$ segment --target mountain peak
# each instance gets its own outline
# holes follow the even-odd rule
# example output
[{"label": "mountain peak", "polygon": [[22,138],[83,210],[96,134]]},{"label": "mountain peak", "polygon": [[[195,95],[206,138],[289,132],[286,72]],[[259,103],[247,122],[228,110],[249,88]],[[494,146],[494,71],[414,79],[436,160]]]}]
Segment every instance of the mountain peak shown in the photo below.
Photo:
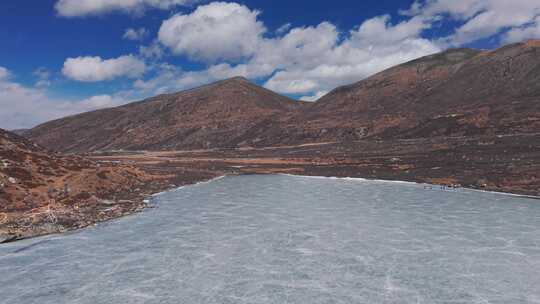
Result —
[{"label": "mountain peak", "polygon": [[219,85],[228,84],[254,84],[251,82],[246,78],[242,76],[236,76],[234,77],[228,78],[216,81],[212,83],[206,84],[208,85],[203,85],[202,87]]},{"label": "mountain peak", "polygon": [[205,84],[185,90],[177,92],[172,94],[176,95],[181,94],[188,92],[198,91],[203,90],[213,89],[213,88],[225,85],[235,85],[250,84],[254,86],[258,86],[257,85],[250,82],[247,78],[240,76],[236,76],[230,78],[219,80]]},{"label": "mountain peak", "polygon": [[438,66],[451,65],[470,59],[479,54],[483,52],[480,50],[468,48],[452,48],[442,52],[426,56],[413,60],[401,65],[406,67],[421,64],[425,64]]},{"label": "mountain peak", "polygon": [[248,82],[250,81],[246,78],[242,76],[236,76],[226,79],[224,79],[223,82]]}]

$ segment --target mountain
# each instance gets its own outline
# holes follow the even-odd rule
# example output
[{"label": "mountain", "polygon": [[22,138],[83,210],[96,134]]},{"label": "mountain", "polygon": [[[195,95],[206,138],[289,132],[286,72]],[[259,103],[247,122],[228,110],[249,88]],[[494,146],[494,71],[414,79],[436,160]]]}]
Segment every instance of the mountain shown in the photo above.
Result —
[{"label": "mountain", "polygon": [[338,88],[322,98],[304,113],[305,129],[310,130],[326,129],[327,139],[335,138],[336,131],[348,133],[352,139],[374,138],[395,139],[426,138],[440,136],[465,136],[528,133],[540,132],[540,41],[509,45],[493,51],[481,51],[469,49],[452,49],[442,53],[418,59],[387,70],[354,84]]},{"label": "mountain", "polygon": [[99,110],[48,122],[26,132],[25,136],[48,148],[66,152],[81,152],[103,150],[168,150],[194,148],[234,147],[245,145],[256,139],[258,130],[266,130],[270,124],[283,120],[294,114],[302,107],[303,103],[295,101],[253,84],[241,77],[237,77],[179,93],[162,95],[142,101],[115,108]]},{"label": "mountain", "polygon": [[441,53],[421,58],[389,69],[354,84],[337,88],[313,104],[292,100],[255,85],[243,78],[234,78],[183,92],[159,96],[120,107],[82,114],[46,123],[24,133],[29,138],[48,148],[66,152],[80,152],[104,150],[172,150],[210,148],[225,148],[249,146],[260,147],[292,145],[320,142],[347,142],[359,140],[386,140],[419,138],[529,134],[540,132],[540,41],[530,41],[525,43],[513,44],[491,51],[467,49],[451,49]]},{"label": "mountain", "polygon": [[[98,163],[79,156],[62,156],[51,152],[13,133],[0,129],[0,243],[7,240],[61,231],[84,226],[92,223],[132,212],[143,205],[142,199],[144,195],[135,190],[147,184],[151,177],[134,167],[109,163]],[[114,197],[122,197],[124,201],[116,201]]]}]

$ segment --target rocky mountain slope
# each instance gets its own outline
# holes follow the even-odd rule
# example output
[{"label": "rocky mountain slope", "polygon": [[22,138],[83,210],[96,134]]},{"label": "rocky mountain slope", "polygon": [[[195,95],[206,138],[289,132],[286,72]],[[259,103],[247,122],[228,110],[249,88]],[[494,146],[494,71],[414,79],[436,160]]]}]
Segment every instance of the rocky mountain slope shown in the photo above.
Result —
[{"label": "rocky mountain slope", "polygon": [[150,184],[154,183],[153,177],[134,167],[109,163],[100,163],[77,156],[62,156],[48,151],[18,135],[0,129],[0,242],[12,239],[68,230],[80,227],[135,211],[143,206],[143,198],[152,191]]},{"label": "rocky mountain slope", "polygon": [[237,77],[175,94],[162,95],[142,101],[111,109],[106,109],[64,118],[43,124],[25,133],[27,137],[46,147],[65,152],[80,152],[102,150],[169,150],[191,148],[233,147],[242,145],[256,138],[255,130],[263,128],[267,125],[286,118],[298,111],[302,104],[255,85],[243,78]]},{"label": "rocky mountain slope", "polygon": [[[322,129],[344,131],[353,139],[374,137],[386,139],[409,138],[426,138],[442,136],[461,136],[530,133],[540,132],[540,41],[531,41],[526,43],[509,45],[494,51],[481,51],[469,49],[455,49],[423,58],[395,67],[355,84],[336,89],[324,97],[304,113],[305,129],[315,131]],[[335,134],[325,137],[336,138]]]},{"label": "rocky mountain slope", "polygon": [[127,150],[180,150],[206,148],[257,147],[292,145],[321,142],[344,142],[369,139],[396,139],[540,133],[540,40],[510,45],[493,51],[483,51],[468,49],[455,49],[418,59],[389,69],[357,83],[335,89],[315,103],[304,103],[291,100],[250,83],[242,78],[235,78],[180,93],[159,96],[143,101],[116,108],[91,112],[46,123],[26,132],[25,136],[49,148],[65,152],[79,152],[122,149]]}]

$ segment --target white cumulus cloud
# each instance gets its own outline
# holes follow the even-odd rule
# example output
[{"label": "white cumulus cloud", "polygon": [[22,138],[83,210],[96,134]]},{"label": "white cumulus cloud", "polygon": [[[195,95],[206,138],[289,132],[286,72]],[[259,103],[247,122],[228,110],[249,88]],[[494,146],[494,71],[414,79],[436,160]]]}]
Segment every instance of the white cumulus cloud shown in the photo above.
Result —
[{"label": "white cumulus cloud", "polygon": [[529,23],[533,22],[540,13],[540,1],[536,0],[426,0],[424,1],[417,1],[409,10],[404,12],[405,15],[415,16],[429,20],[446,19],[451,19],[462,23],[455,30],[452,34],[444,38],[440,40],[450,46],[457,46],[476,41],[477,40],[487,38],[505,31],[519,28]]},{"label": "white cumulus cloud", "polygon": [[159,59],[163,57],[165,53],[165,51],[161,44],[158,43],[160,42],[155,41],[150,44],[151,45],[145,46],[139,46],[139,52],[140,56],[141,56],[148,59]]},{"label": "white cumulus cloud", "polygon": [[200,6],[190,14],[178,14],[163,22],[159,32],[159,41],[170,48],[176,54],[183,54],[193,59],[212,62],[220,59],[237,60],[252,55],[257,49],[261,34],[266,31],[265,27],[257,18],[259,11],[251,10],[245,6],[236,3],[214,2],[207,5]]},{"label": "white cumulus cloud", "polygon": [[4,67],[1,67],[0,65],[0,81],[5,80],[10,76],[10,73],[8,69]]},{"label": "white cumulus cloud", "polygon": [[292,26],[292,24],[290,23],[286,23],[279,27],[276,31],[277,34],[282,34],[287,32]]},{"label": "white cumulus cloud", "polygon": [[[124,104],[128,101],[119,96],[100,95],[81,100],[70,100],[50,97],[47,90],[39,87],[29,87],[13,81],[6,77],[0,77],[0,119],[0,128],[7,129],[16,129],[29,128],[41,123],[51,120],[83,112]],[[7,76],[12,74],[5,67],[0,67],[0,76],[5,72]]]},{"label": "white cumulus cloud", "polygon": [[170,9],[176,6],[190,5],[190,4],[198,2],[198,0],[60,0],[54,5],[58,15],[65,17],[78,17],[92,15],[100,15],[116,11],[127,13],[142,14],[147,8],[166,9]]},{"label": "white cumulus cloud", "polygon": [[64,66],[62,71],[65,76],[71,79],[84,82],[95,82],[114,79],[123,76],[131,78],[135,78],[141,76],[146,70],[146,66],[144,62],[132,55],[128,55],[105,60],[98,56],[94,57],[85,57],[69,58],[64,62]]},{"label": "white cumulus cloud", "polygon": [[504,38],[504,42],[508,43],[521,42],[525,40],[532,39],[536,39],[540,38],[540,16],[535,19],[535,21],[522,27],[512,29],[505,33]]},{"label": "white cumulus cloud", "polygon": [[405,21],[393,25],[389,16],[380,16],[367,20],[349,32],[341,32],[333,23],[323,22],[316,26],[290,28],[290,23],[281,28],[279,37],[267,38],[266,26],[258,19],[259,12],[242,5],[233,3],[216,2],[202,6],[189,15],[179,14],[163,22],[159,35],[159,41],[178,55],[185,55],[192,59],[210,63],[206,70],[177,72],[173,82],[166,82],[181,87],[187,84],[198,84],[226,77],[239,76],[250,78],[263,78],[270,77],[265,84],[266,87],[281,93],[312,95],[329,90],[337,86],[357,81],[389,67],[441,50],[435,42],[422,38],[421,33],[432,25],[420,17],[412,17]]},{"label": "white cumulus cloud", "polygon": [[48,87],[52,84],[50,79],[51,75],[50,71],[46,68],[44,67],[40,67],[33,72],[33,75],[38,78],[37,79],[35,86],[39,88],[43,88]]},{"label": "white cumulus cloud", "polygon": [[278,39],[267,40],[263,48],[253,59],[251,64],[256,66],[264,62],[272,64],[276,71],[264,85],[268,88],[283,93],[300,94],[315,93],[323,91],[328,91],[338,86],[358,81],[392,66],[423,56],[441,51],[435,43],[420,37],[421,30],[429,26],[415,19],[393,25],[387,15],[366,20],[355,29],[345,34],[339,32],[336,26],[329,23],[322,23],[315,27],[299,28],[294,28],[286,35]]},{"label": "white cumulus cloud", "polygon": [[123,36],[124,39],[136,41],[139,40],[144,40],[149,34],[148,30],[144,28],[135,29],[131,28],[128,28],[125,32]]}]

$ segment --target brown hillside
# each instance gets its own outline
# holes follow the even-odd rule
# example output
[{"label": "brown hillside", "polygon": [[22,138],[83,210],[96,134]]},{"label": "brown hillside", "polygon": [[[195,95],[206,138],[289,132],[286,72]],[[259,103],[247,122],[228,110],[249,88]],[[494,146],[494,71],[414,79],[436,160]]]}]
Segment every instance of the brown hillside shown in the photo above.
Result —
[{"label": "brown hillside", "polygon": [[481,51],[469,49],[454,49],[422,58],[397,66],[354,84],[338,88],[314,103],[297,102],[255,85],[242,78],[234,78],[180,93],[159,96],[120,107],[82,114],[46,123],[26,132],[25,136],[48,148],[66,152],[81,152],[103,150],[179,150],[208,148],[259,147],[293,145],[318,142],[348,142],[363,139],[399,139],[520,134],[540,133],[540,41],[509,45],[494,51]]},{"label": "brown hillside", "polygon": [[162,95],[142,101],[111,109],[106,109],[64,118],[43,124],[25,133],[27,137],[48,148],[66,152],[80,152],[102,150],[169,150],[191,148],[233,147],[244,145],[257,137],[253,130],[265,130],[268,125],[295,113],[302,104],[253,84],[243,78],[237,77],[179,93]]},{"label": "brown hillside", "polygon": [[[129,213],[142,207],[144,194],[136,190],[149,183],[150,176],[131,166],[100,163],[76,156],[61,156],[46,150],[13,133],[0,129],[0,242],[14,238],[20,238],[61,231],[88,225],[92,223]],[[125,201],[119,202],[114,199],[121,195]]]},{"label": "brown hillside", "polygon": [[356,139],[370,137],[390,139],[403,138],[426,138],[442,136],[460,136],[529,133],[540,132],[540,43],[533,41],[528,43],[510,45],[494,51],[480,51],[468,49],[454,49],[435,55],[422,58],[385,71],[365,80],[349,86],[338,88],[317,102],[315,106],[305,113],[305,120],[309,130],[325,128],[329,129],[348,130],[351,137]]}]

